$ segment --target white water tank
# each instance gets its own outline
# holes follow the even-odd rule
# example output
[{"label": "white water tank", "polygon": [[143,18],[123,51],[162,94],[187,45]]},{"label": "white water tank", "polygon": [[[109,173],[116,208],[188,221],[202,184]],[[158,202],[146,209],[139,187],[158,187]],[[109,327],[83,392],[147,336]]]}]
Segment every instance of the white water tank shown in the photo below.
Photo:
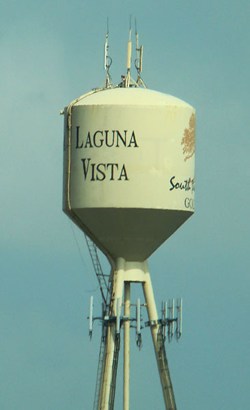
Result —
[{"label": "white water tank", "polygon": [[119,256],[129,261],[141,261],[146,259],[194,213],[194,189],[195,109],[180,99],[155,91],[139,88],[113,88],[94,91],[76,100],[65,109],[64,184],[64,211],[113,261]]}]

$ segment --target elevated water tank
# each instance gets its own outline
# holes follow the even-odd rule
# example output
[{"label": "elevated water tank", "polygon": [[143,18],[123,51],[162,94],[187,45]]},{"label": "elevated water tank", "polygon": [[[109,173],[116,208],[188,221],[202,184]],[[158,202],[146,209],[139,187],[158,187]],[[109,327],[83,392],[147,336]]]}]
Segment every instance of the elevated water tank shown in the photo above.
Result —
[{"label": "elevated water tank", "polygon": [[113,88],[94,91],[76,100],[65,109],[64,198],[64,210],[79,227],[86,232],[99,247],[113,260],[120,256],[129,261],[141,261],[146,259],[194,213],[194,188],[195,112],[193,107],[181,100],[166,94],[142,88]]}]

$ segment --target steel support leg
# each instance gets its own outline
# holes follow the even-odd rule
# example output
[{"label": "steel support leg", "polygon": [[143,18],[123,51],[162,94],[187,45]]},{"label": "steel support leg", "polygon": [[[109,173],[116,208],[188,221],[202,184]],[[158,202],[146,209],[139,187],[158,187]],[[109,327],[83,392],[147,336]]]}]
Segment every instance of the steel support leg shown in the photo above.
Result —
[{"label": "steel support leg", "polygon": [[145,274],[145,281],[143,284],[144,297],[146,302],[149,320],[151,323],[151,333],[154,346],[157,363],[162,387],[163,394],[165,405],[166,410],[176,410],[176,406],[175,402],[174,393],[171,380],[170,375],[165,349],[160,327],[158,323],[158,318],[156,306],[153,291],[153,290],[149,272]]},{"label": "steel support leg", "polygon": [[129,390],[130,368],[130,314],[130,282],[125,282],[124,289],[125,290],[124,295],[124,312],[125,320],[123,325],[124,331],[124,375],[123,396],[123,410],[129,410]]}]

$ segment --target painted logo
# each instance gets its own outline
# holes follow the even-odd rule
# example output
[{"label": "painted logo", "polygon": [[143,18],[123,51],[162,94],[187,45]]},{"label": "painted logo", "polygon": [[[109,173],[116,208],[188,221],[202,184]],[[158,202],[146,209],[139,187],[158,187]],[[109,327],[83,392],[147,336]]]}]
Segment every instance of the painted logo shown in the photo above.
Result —
[{"label": "painted logo", "polygon": [[187,128],[184,130],[184,134],[181,143],[183,146],[183,155],[185,156],[184,161],[188,160],[189,159],[194,155],[195,151],[195,114],[193,113],[190,118],[189,123],[189,128]]}]

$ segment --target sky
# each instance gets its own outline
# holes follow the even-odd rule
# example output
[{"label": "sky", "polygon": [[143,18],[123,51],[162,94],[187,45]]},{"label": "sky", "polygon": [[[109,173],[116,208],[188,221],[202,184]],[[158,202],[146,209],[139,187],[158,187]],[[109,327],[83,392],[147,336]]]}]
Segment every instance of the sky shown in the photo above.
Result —
[{"label": "sky", "polygon": [[[0,88],[1,148],[0,152],[1,224],[0,247],[0,410],[83,410],[92,408],[93,404],[101,326],[95,325],[93,340],[89,342],[87,316],[90,295],[94,295],[96,316],[100,313],[100,294],[83,235],[62,212],[63,119],[59,113],[73,99],[95,87],[104,86],[103,51],[107,17],[109,18],[110,50],[113,62],[110,72],[115,83],[125,71],[129,18],[131,14],[136,17],[140,40],[144,47],[143,79],[149,88],[176,96],[193,105],[197,112],[196,182],[196,213],[148,260],[158,306],[169,297],[183,297],[183,335],[180,341],[166,345],[167,353],[178,410],[227,410],[249,407],[250,395],[249,315],[250,311],[249,248],[250,219],[248,210],[250,201],[249,128],[250,2],[245,0],[175,1],[110,0],[32,1],[1,0],[0,5],[0,59],[1,65]],[[143,329],[143,349],[139,352],[131,335],[131,410],[149,409],[160,410],[164,407],[149,329]],[[118,374],[116,408],[122,408],[122,357]],[[104,269],[109,270],[107,261],[101,256]],[[132,294],[135,300],[140,292],[136,287]]]}]

